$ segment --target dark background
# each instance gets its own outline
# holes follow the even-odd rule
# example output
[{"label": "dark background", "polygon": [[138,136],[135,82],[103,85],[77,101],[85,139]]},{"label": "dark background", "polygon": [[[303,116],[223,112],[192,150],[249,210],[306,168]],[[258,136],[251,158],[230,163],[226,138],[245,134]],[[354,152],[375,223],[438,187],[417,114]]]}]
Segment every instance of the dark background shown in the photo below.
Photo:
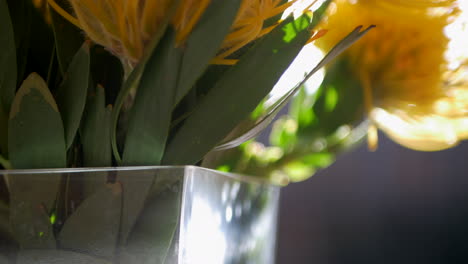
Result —
[{"label": "dark background", "polygon": [[277,264],[292,264],[311,263],[315,264],[370,263],[395,263],[399,264],[412,263],[468,263],[468,238],[468,141],[453,149],[437,152],[418,152],[406,149],[380,136],[379,149],[373,153],[368,151],[365,145],[338,157],[336,163],[304,182],[290,185],[282,190],[277,248]]}]

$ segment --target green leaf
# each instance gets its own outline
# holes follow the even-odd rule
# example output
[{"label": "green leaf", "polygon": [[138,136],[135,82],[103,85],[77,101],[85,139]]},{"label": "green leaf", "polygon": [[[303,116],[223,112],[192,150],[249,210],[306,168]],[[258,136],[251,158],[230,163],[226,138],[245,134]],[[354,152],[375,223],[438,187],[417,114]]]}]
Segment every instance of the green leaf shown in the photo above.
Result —
[{"label": "green leaf", "polygon": [[94,257],[92,256],[75,252],[62,250],[22,250],[18,252],[17,264],[50,264],[54,263],[81,264],[112,264],[112,262]]},{"label": "green leaf", "polygon": [[58,236],[58,241],[61,248],[89,254],[95,256],[107,259],[112,259],[115,254],[117,243],[122,205],[122,187],[119,182],[114,184],[108,184],[82,202],[76,210],[66,221],[61,230]]},{"label": "green leaf", "polygon": [[62,83],[57,92],[57,103],[63,119],[67,149],[71,146],[77,132],[85,106],[87,93],[89,82],[90,62],[89,43],[84,43],[83,45],[73,58]]},{"label": "green leaf", "polygon": [[105,91],[103,87],[98,85],[95,94],[91,94],[88,99],[87,105],[84,113],[80,132],[83,151],[83,163],[85,167],[110,167],[112,164],[112,156],[110,142],[110,122],[111,106],[105,107]]},{"label": "green leaf", "polygon": [[369,31],[369,30],[375,26],[371,26],[361,32],[362,26],[359,26],[349,34],[336,45],[330,51],[305,77],[300,83],[290,90],[276,102],[266,110],[264,115],[255,122],[247,121],[254,124],[237,135],[232,135],[227,141],[223,141],[220,145],[215,148],[215,150],[224,150],[238,146],[244,142],[253,138],[262,130],[267,127],[269,123],[273,120],[275,116],[288,102],[304,84],[312,75],[339,55],[351,45]]},{"label": "green leaf", "polygon": [[177,92],[175,100],[175,104],[179,103],[206,69],[210,61],[216,54],[219,50],[223,41],[228,33],[235,18],[240,5],[240,0],[232,1],[212,1],[191,33],[186,42],[181,67],[179,79],[177,86]]},{"label": "green leaf", "polygon": [[158,165],[161,161],[169,131],[174,103],[174,96],[178,75],[181,55],[180,50],[176,48],[174,31],[169,30],[147,63],[142,76],[140,82],[131,111],[129,125],[124,149],[123,164],[132,166],[139,165]]},{"label": "green leaf", "polygon": [[[57,53],[58,61],[61,73],[64,75],[68,68],[70,63],[82,44],[84,40],[83,35],[77,27],[73,25],[65,19],[52,8],[49,8],[51,14],[52,20],[52,24],[55,38],[55,42]],[[66,8],[68,4],[62,4],[66,1],[56,1],[60,6],[68,11],[72,11]]]},{"label": "green leaf", "polygon": [[16,86],[19,86],[24,78],[27,60],[31,43],[32,43],[31,38],[32,18],[32,14],[33,6],[32,1],[7,0],[8,5],[13,26],[15,37],[15,41],[17,61],[17,79]]},{"label": "green leaf", "polygon": [[[296,28],[297,32],[296,37],[288,42],[283,41],[286,35],[285,28],[297,25],[291,17],[262,39],[246,54],[240,60],[236,65],[229,69],[201,101],[174,136],[168,146],[163,160],[163,164],[193,164],[198,161],[219,142],[241,121],[247,117],[255,108],[258,103],[266,96],[309,38],[310,34],[306,27]],[[303,17],[299,19],[307,19]]]},{"label": "green leaf", "polygon": [[[322,93],[317,97],[317,101],[312,107],[317,119],[317,124],[311,124],[304,133],[306,134],[313,130],[320,130],[326,135],[333,133],[339,127],[346,124],[354,124],[361,121],[364,117],[363,100],[363,90],[359,79],[353,73],[352,66],[345,57],[339,59],[328,68],[321,86]],[[340,76],[347,76],[346,80]]]},{"label": "green leaf", "polygon": [[149,192],[154,182],[155,176],[154,171],[139,171],[133,172],[123,171],[119,171],[117,175],[117,181],[122,184],[123,194],[122,216],[120,230],[120,243],[125,244],[130,233],[138,217],[143,209],[145,202],[148,197]]},{"label": "green leaf", "polygon": [[5,113],[9,113],[14,96],[15,90],[16,90],[17,74],[15,39],[12,22],[10,16],[6,0],[0,0],[0,75],[0,105]]},{"label": "green leaf", "polygon": [[[33,5],[33,1],[22,0],[17,2],[24,2],[30,12],[24,12],[23,17],[18,18],[21,19],[26,20],[30,19],[30,31],[28,32],[28,36],[24,36],[25,40],[30,41],[27,51],[24,72],[25,76],[17,75],[22,80],[28,76],[31,72],[35,72],[44,77],[47,81],[54,80],[58,72],[58,67],[55,56],[55,47],[54,36],[52,28],[45,18],[44,13]],[[25,54],[18,53],[22,51],[17,51],[17,55],[21,56]],[[18,63],[21,63],[21,58],[18,58]],[[28,15],[31,17],[25,18],[24,16]]]},{"label": "green leaf", "polygon": [[14,235],[22,249],[32,249],[45,248],[52,249],[56,248],[56,243],[48,214],[51,210],[54,204],[58,190],[61,176],[60,174],[38,174],[27,173],[23,174],[18,174],[8,177],[10,196],[10,221]]},{"label": "green leaf", "polygon": [[[89,96],[86,108],[83,117],[80,132],[83,156],[83,167],[108,167],[112,166],[112,156],[110,134],[111,106],[105,107],[105,91],[102,86],[98,86],[95,93]],[[96,191],[96,189],[102,187],[107,181],[107,173],[96,172],[92,175],[82,175],[83,191],[84,197],[87,197]]]},{"label": "green leaf", "polygon": [[6,158],[8,154],[8,114],[4,111],[2,107],[0,107],[0,154],[3,154]]},{"label": "green leaf", "polygon": [[10,114],[9,125],[9,155],[13,168],[18,169],[49,168],[62,168],[66,167],[66,150],[63,126],[58,108],[43,79],[35,73],[32,73],[23,83],[15,96]]},{"label": "green leaf", "polygon": [[[182,190],[181,192],[182,182],[177,182],[174,186],[169,186],[163,191],[150,192],[151,194],[148,198],[144,209],[129,238],[125,252],[122,256],[125,263],[139,263],[143,264],[158,263],[163,263],[173,240],[179,217]],[[154,187],[159,188],[159,186]]]},{"label": "green leaf", "polygon": [[122,88],[119,92],[112,112],[111,121],[112,130],[111,131],[111,141],[113,153],[116,160],[119,165],[122,161],[118,148],[117,139],[117,125],[121,109],[131,90],[136,88],[139,84],[142,75],[147,63],[153,55],[155,50],[161,39],[165,34],[167,28],[181,1],[182,0],[172,0],[168,9],[168,10],[161,19],[161,25],[158,31],[154,35],[149,44],[143,57],[130,74],[126,72],[125,81]]}]

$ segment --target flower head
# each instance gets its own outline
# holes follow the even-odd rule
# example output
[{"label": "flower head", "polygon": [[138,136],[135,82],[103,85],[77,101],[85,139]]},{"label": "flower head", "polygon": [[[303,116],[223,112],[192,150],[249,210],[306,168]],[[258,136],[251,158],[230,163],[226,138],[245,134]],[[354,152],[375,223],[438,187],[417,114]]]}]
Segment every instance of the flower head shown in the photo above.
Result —
[{"label": "flower head", "polygon": [[235,60],[229,60],[228,57],[241,48],[246,45],[271,31],[278,23],[269,26],[265,26],[265,21],[269,19],[282,14],[285,10],[298,1],[296,0],[284,3],[286,1],[280,0],[243,0],[233,25],[231,31],[223,42],[220,52],[213,61],[213,63],[224,64],[231,64],[235,63]]},{"label": "flower head", "polygon": [[[444,149],[453,146],[460,140],[468,138],[468,66],[468,56],[459,58],[457,63],[449,58],[451,40],[447,35],[447,27],[456,20],[459,11],[454,0],[437,1],[423,0],[383,0],[379,1],[363,0],[354,1],[337,0],[324,24],[331,29],[325,37],[319,40],[316,45],[327,50],[352,27],[359,24],[374,24],[378,27],[370,32],[348,50],[343,58],[349,60],[355,74],[360,79],[365,95],[364,101],[369,116],[375,126],[381,129],[395,141],[409,148],[428,151]],[[370,146],[374,145],[375,134],[370,133]],[[371,128],[370,132],[376,131]]]},{"label": "flower head", "polygon": [[[119,57],[127,60],[132,64],[137,63],[144,53],[144,49],[154,35],[164,24],[166,15],[170,12],[175,1],[171,0],[109,0],[105,1],[85,0],[69,0],[74,12],[74,17],[62,10],[53,0],[49,0],[50,5],[71,22],[82,29],[92,41],[105,47]],[[177,40],[180,44],[191,31],[199,19],[210,2],[210,0],[181,0],[171,22],[177,32]]]},{"label": "flower head", "polygon": [[[82,29],[91,40],[105,47],[119,57],[133,64],[138,62],[151,38],[164,24],[164,20],[171,9],[176,0],[110,0],[106,1],[86,0],[69,0],[74,12],[73,17],[59,7],[54,0],[48,0],[49,4],[71,22]],[[272,30],[278,23],[265,26],[265,21],[280,15],[299,0],[293,0],[289,2],[281,0],[242,0],[240,8],[229,33],[223,43],[217,56],[213,59],[212,64],[233,64],[237,61],[227,58],[241,48]],[[170,22],[177,32],[177,43],[182,45],[205,11],[212,0],[180,0]]]}]

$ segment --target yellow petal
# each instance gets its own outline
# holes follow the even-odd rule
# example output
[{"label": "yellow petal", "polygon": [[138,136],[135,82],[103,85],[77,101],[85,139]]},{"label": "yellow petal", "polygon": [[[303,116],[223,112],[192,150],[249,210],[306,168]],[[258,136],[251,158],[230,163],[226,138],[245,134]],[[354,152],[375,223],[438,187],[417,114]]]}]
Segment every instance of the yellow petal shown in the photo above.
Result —
[{"label": "yellow petal", "polygon": [[468,117],[451,118],[438,115],[421,116],[421,117],[410,116],[403,112],[397,110],[392,113],[380,108],[376,108],[371,113],[371,118],[375,124],[393,140],[398,143],[408,148],[421,151],[436,151],[446,149],[457,145],[459,141],[468,138]]}]

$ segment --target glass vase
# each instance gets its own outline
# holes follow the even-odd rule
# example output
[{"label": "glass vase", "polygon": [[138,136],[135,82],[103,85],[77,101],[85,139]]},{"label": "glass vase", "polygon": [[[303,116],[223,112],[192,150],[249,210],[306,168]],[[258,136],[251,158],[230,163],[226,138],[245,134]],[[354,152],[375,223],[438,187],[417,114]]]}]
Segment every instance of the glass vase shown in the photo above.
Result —
[{"label": "glass vase", "polygon": [[279,192],[279,188],[257,178],[232,174],[192,166],[176,167],[131,167],[76,169],[51,169],[0,171],[3,181],[0,200],[0,263],[65,263],[69,264],[94,263],[205,263],[274,263],[275,239]]}]

